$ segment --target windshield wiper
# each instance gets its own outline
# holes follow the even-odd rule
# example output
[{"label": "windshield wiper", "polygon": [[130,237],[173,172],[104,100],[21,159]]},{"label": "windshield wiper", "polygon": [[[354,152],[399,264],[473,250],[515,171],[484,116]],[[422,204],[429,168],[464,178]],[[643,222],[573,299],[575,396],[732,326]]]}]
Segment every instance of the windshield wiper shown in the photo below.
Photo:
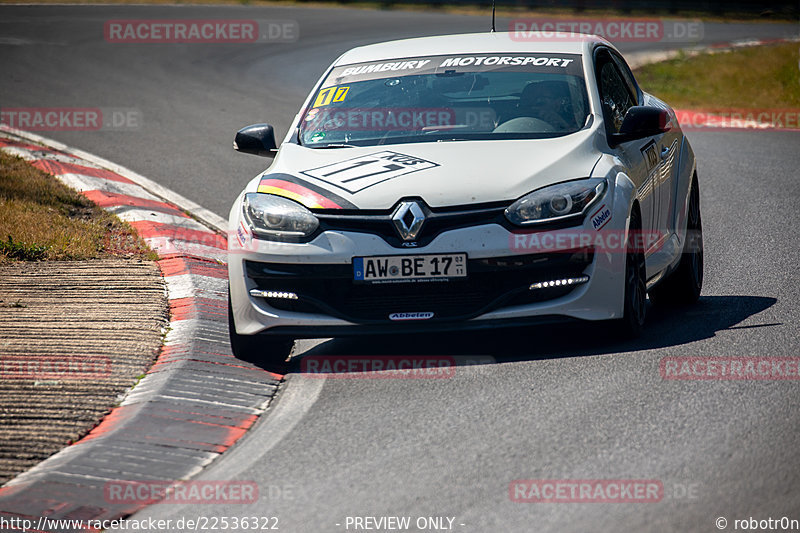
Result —
[{"label": "windshield wiper", "polygon": [[323,149],[348,148],[354,148],[358,146],[342,143],[332,143],[326,145],[317,147],[313,147],[313,148],[318,149]]}]

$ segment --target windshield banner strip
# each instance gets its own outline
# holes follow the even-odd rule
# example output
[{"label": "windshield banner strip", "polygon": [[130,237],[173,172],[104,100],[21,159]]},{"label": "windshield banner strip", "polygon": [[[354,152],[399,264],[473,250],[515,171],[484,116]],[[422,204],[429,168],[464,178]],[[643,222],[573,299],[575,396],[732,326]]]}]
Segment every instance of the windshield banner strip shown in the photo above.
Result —
[{"label": "windshield banner strip", "polygon": [[583,68],[578,54],[551,53],[500,53],[498,54],[470,54],[435,56],[378,61],[340,66],[334,68],[324,83],[323,88],[342,84],[374,79],[380,79],[395,76],[437,74],[444,75],[468,72],[512,71],[568,74],[583,77]]}]

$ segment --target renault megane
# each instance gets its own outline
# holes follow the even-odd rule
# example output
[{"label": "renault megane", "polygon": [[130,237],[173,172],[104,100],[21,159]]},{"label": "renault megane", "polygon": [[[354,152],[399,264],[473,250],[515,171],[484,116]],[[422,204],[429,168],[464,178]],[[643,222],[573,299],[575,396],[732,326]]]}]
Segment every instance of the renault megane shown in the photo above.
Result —
[{"label": "renault megane", "polygon": [[257,124],[238,131],[233,147],[241,152],[274,157],[272,165],[246,185],[230,211],[229,268],[231,342],[236,356],[276,364],[286,359],[296,338],[492,328],[567,319],[605,321],[628,334],[638,334],[645,323],[647,293],[655,304],[691,303],[700,296],[703,267],[702,234],[695,156],[669,105],[642,91],[621,54],[608,41],[588,35],[566,40],[515,40],[503,32],[408,39],[355,48],[336,59],[314,86],[279,147],[270,124]]}]

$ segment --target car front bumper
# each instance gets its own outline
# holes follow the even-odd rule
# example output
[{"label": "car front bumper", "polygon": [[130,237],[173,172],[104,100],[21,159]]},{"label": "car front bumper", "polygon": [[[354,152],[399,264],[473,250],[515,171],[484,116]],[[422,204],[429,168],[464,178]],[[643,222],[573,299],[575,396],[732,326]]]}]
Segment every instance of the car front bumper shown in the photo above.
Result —
[{"label": "car front bumper", "polygon": [[[286,243],[255,239],[240,219],[240,204],[238,200],[231,212],[232,230],[229,236],[229,275],[232,307],[238,334],[271,334],[302,338],[425,331],[448,331],[510,326],[567,319],[598,320],[621,318],[623,311],[625,253],[604,251],[576,250],[541,253],[526,246],[528,240],[498,224],[488,224],[456,229],[442,233],[425,247],[398,250],[377,235],[352,231],[326,231],[307,243]],[[468,256],[468,279],[442,282],[361,285],[353,283],[352,257],[466,252]],[[625,233],[628,201],[612,203],[620,206],[603,230]],[[531,289],[533,283],[588,276],[588,282],[547,288]],[[395,312],[433,312],[433,317],[425,320],[391,321],[388,314]],[[296,294],[298,299],[270,298],[250,295],[252,289]],[[570,228],[586,232],[593,231],[588,216],[581,228]]]}]

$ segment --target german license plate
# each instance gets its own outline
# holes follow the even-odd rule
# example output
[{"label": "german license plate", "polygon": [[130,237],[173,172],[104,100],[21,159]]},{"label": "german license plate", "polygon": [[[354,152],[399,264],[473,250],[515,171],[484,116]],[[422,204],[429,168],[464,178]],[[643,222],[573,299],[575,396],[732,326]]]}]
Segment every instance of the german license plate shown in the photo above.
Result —
[{"label": "german license plate", "polygon": [[389,256],[357,257],[353,258],[354,280],[358,282],[401,282],[422,281],[453,278],[463,278],[467,276],[467,254],[461,253],[459,254],[438,254]]}]

